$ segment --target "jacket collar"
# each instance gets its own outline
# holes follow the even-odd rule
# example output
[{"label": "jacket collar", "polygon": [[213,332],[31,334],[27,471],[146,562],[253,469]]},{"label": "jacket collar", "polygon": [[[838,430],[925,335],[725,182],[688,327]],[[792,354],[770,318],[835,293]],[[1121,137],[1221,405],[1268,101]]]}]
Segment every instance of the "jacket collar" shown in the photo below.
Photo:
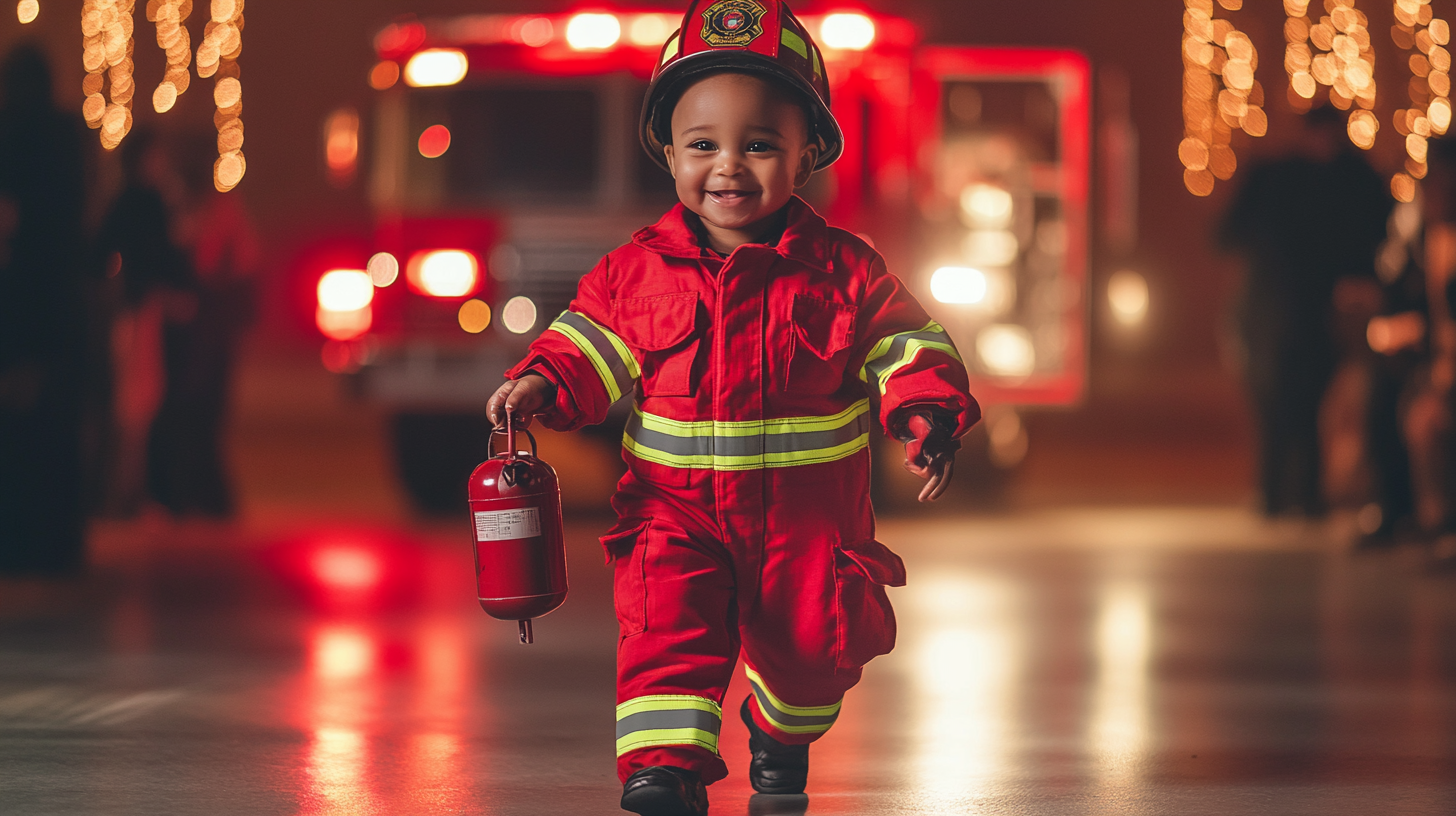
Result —
[{"label": "jacket collar", "polygon": [[[786,206],[787,223],[783,233],[774,248],[779,255],[806,265],[827,270],[829,266],[828,233],[827,222],[806,201],[795,195]],[[703,251],[693,224],[689,223],[688,218],[695,218],[683,204],[678,203],[655,224],[641,229],[633,235],[632,242],[645,249],[664,256],[695,260],[702,257]]]}]

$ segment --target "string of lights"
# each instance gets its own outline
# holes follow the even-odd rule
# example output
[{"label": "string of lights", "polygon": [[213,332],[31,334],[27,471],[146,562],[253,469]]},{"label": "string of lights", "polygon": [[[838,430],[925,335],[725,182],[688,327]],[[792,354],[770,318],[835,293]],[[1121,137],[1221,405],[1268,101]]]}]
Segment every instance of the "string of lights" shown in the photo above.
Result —
[{"label": "string of lights", "polygon": [[241,149],[244,143],[241,72],[238,60],[242,50],[242,33],[244,26],[244,0],[211,0],[211,18],[204,31],[204,36],[197,52],[197,72],[201,78],[216,77],[214,85],[215,123],[218,135],[217,143],[219,156],[214,166],[214,184],[219,191],[226,192],[238,186],[246,171],[246,159]]},{"label": "string of lights", "polygon": [[190,66],[192,59],[191,38],[185,23],[193,10],[193,0],[149,0],[146,7],[146,18],[155,24],[157,45],[166,53],[167,65],[163,80],[153,93],[153,107],[156,112],[164,113],[172,109],[178,97],[186,91],[190,84]]},{"label": "string of lights", "polygon": [[1414,201],[1418,179],[1425,178],[1428,141],[1430,136],[1444,134],[1450,126],[1452,117],[1450,72],[1452,57],[1446,46],[1450,40],[1450,27],[1447,21],[1435,17],[1428,0],[1394,0],[1396,24],[1391,30],[1392,39],[1399,48],[1412,52],[1407,61],[1413,76],[1408,84],[1411,107],[1397,110],[1394,115],[1394,127],[1405,139],[1406,157],[1404,171],[1395,173],[1391,180],[1391,192],[1398,201],[1407,202]]},{"label": "string of lights", "polygon": [[83,115],[89,127],[100,130],[100,142],[106,150],[116,149],[130,130],[133,122],[131,106],[135,91],[133,55],[135,47],[133,19],[135,0],[85,0],[82,7],[83,63],[88,75],[83,81]]},{"label": "string of lights", "polygon": [[[1214,19],[1214,0],[1185,0],[1183,46],[1182,51],[1184,68],[1183,93],[1184,137],[1177,150],[1183,166],[1185,187],[1196,196],[1211,195],[1217,181],[1230,179],[1238,166],[1231,140],[1234,130],[1239,128],[1254,138],[1267,133],[1264,90],[1255,77],[1259,57],[1251,39],[1226,19]],[[1218,5],[1229,11],[1242,9],[1242,0],[1219,0]]]}]

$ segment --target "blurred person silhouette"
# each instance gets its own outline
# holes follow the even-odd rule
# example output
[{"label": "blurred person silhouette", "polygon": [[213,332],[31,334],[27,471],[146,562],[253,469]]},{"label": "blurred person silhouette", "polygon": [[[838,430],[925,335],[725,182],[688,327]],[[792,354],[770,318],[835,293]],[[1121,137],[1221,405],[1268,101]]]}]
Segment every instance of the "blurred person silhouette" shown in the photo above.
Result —
[{"label": "blurred person silhouette", "polygon": [[81,441],[86,358],[82,241],[84,170],[81,122],[54,106],[51,72],[47,58],[37,45],[23,44],[13,49],[0,64],[0,573],[70,573],[83,567],[85,519]]},{"label": "blurred person silhouette", "polygon": [[150,436],[163,399],[167,374],[164,358],[163,335],[166,322],[190,319],[196,308],[193,271],[173,232],[173,207],[182,200],[181,185],[167,144],[148,128],[136,128],[119,148],[124,187],[113,201],[99,231],[96,248],[107,275],[115,283],[116,299],[111,327],[111,352],[113,372],[113,446],[107,512],[122,517],[137,515],[148,499]]},{"label": "blurred person silhouette", "polygon": [[174,514],[226,518],[235,510],[222,449],[224,426],[239,341],[253,320],[256,309],[255,275],[261,255],[256,233],[238,192],[219,193],[213,185],[214,138],[210,135],[185,139],[178,152],[185,205],[178,210],[176,232],[195,275],[196,309],[167,324],[164,333],[166,384],[149,443],[149,484],[154,498]]},{"label": "blurred person silhouette", "polygon": [[1354,151],[1345,136],[1342,115],[1331,107],[1321,107],[1307,114],[1295,154],[1252,167],[1217,230],[1219,245],[1243,259],[1247,272],[1237,315],[1246,355],[1246,376],[1257,421],[1259,440],[1259,486],[1263,512],[1270,516],[1285,514],[1319,517],[1327,510],[1322,488],[1322,461],[1318,426],[1321,405],[1338,359],[1332,332],[1333,291],[1339,279],[1370,277],[1376,250],[1385,236],[1387,217],[1393,203],[1380,176]]},{"label": "blurred person silhouette", "polygon": [[1368,334],[1372,348],[1389,356],[1407,355],[1419,359],[1404,397],[1403,430],[1410,455],[1415,493],[1416,518],[1439,564],[1456,566],[1456,430],[1453,418],[1456,408],[1453,385],[1456,381],[1456,139],[1449,137],[1429,142],[1429,170],[1421,199],[1424,224],[1423,291],[1409,301],[1410,308],[1371,320]]}]

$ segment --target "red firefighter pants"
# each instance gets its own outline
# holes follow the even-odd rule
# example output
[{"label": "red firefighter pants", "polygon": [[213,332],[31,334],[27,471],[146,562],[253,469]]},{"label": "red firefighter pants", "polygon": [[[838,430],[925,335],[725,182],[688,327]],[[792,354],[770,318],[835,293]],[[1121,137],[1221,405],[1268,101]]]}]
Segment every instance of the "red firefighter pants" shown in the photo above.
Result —
[{"label": "red firefighter pants", "polygon": [[[722,499],[735,495],[735,480],[747,480],[759,495],[766,479],[784,478],[792,470],[811,480],[817,465],[779,471],[730,474],[694,470],[676,487],[646,482],[633,474],[626,476],[613,503],[622,521],[602,540],[614,562],[615,601],[619,621],[617,741],[619,775],[623,780],[644,766],[669,765],[695,770],[710,784],[728,773],[716,747],[723,719],[738,717],[736,701],[723,700],[741,650],[754,696],[749,708],[758,726],[784,744],[808,744],[826,733],[837,718],[844,693],[859,681],[864,663],[893,648],[895,621],[883,585],[904,583],[899,559],[872,540],[867,497],[830,490],[811,506],[768,507],[747,517],[720,509]],[[863,541],[851,540],[858,525],[844,521],[862,515],[870,526]]]}]

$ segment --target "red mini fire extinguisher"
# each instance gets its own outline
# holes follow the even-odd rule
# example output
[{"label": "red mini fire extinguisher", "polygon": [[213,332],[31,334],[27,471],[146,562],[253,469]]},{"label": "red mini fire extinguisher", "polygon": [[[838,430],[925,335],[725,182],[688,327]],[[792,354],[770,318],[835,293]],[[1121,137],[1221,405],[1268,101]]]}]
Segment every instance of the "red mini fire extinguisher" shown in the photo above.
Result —
[{"label": "red mini fire extinguisher", "polygon": [[[477,467],[471,476],[468,493],[472,522],[478,596],[482,608],[494,618],[519,621],[521,643],[533,643],[532,619],[550,613],[564,602],[568,590],[559,483],[555,471],[537,456],[536,440],[529,430],[521,429],[530,440],[531,454],[518,453],[516,442],[516,421],[509,413],[504,429],[497,428],[491,436],[492,457]],[[505,435],[508,451],[494,453],[495,436]]]}]

